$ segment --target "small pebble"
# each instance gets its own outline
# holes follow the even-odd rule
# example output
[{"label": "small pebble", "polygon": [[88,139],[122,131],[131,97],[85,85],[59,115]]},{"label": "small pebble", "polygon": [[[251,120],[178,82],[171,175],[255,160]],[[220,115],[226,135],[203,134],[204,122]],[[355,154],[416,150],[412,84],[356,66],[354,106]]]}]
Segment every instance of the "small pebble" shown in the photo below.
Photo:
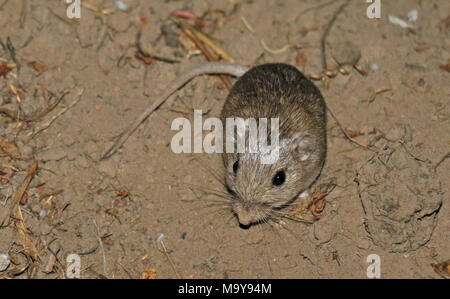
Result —
[{"label": "small pebble", "polygon": [[415,8],[414,10],[411,10],[408,14],[408,21],[410,22],[414,22],[418,20],[418,12]]},{"label": "small pebble", "polygon": [[40,210],[39,214],[40,218],[45,218],[47,216],[48,212],[47,210],[43,209],[41,210]]},{"label": "small pebble", "polygon": [[160,28],[161,33],[164,38],[165,42],[165,43],[168,47],[175,48],[179,47],[180,45],[180,39],[177,33],[171,28],[171,24],[169,23],[163,23]]},{"label": "small pebble", "polygon": [[372,63],[370,67],[371,69],[371,70],[375,72],[379,70],[379,65],[375,63]]},{"label": "small pebble", "polygon": [[340,41],[332,45],[332,49],[331,54],[334,60],[340,65],[356,65],[361,57],[361,50],[357,45],[350,41]]},{"label": "small pebble", "polygon": [[158,245],[162,243],[164,240],[165,239],[165,235],[161,233],[158,235],[158,236],[156,241]]},{"label": "small pebble", "polygon": [[389,15],[388,18],[391,23],[401,26],[402,28],[406,28],[410,27],[409,23],[395,16]]},{"label": "small pebble", "polygon": [[5,271],[8,267],[10,263],[10,258],[8,254],[6,253],[0,253],[0,272]]},{"label": "small pebble", "polygon": [[129,7],[128,4],[122,1],[116,1],[115,3],[117,8],[122,11],[127,11]]}]

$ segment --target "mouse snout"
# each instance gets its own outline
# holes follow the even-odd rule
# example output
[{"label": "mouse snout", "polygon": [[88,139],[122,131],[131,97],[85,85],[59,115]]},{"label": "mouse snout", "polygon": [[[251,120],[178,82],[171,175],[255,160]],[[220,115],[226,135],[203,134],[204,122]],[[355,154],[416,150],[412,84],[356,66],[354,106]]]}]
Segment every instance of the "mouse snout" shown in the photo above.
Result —
[{"label": "mouse snout", "polygon": [[252,224],[260,222],[264,217],[265,213],[262,213],[257,207],[251,206],[246,206],[242,204],[238,203],[233,205],[233,210],[237,217],[239,222],[242,226],[248,226]]},{"label": "mouse snout", "polygon": [[250,217],[248,213],[241,213],[237,214],[237,215],[239,223],[243,226],[249,226],[254,220]]}]

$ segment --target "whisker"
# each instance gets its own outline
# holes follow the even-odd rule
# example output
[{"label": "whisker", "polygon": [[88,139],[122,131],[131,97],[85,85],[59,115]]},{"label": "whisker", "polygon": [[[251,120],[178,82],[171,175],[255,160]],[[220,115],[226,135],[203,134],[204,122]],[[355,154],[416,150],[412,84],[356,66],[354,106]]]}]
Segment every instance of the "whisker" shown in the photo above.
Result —
[{"label": "whisker", "polygon": [[209,192],[214,195],[219,195],[224,198],[226,198],[225,197],[229,199],[229,193],[223,190],[219,190],[205,187],[206,186],[190,183],[178,182],[180,183],[175,183],[180,185],[187,185],[183,187],[192,187],[204,192],[205,193]]},{"label": "whisker", "polygon": [[232,214],[225,223],[228,224],[231,222],[229,221],[236,219],[236,216],[232,213],[230,214]]},{"label": "whisker", "polygon": [[187,187],[192,187],[196,188],[201,191],[213,192],[216,194],[221,194],[224,196],[229,195],[229,193],[223,190],[218,190],[210,188],[208,188],[203,185],[194,184],[192,183],[178,182],[172,181],[174,182],[151,182],[147,184],[154,185],[164,185],[179,186],[189,188]]},{"label": "whisker", "polygon": [[270,218],[271,217],[264,217],[262,220],[263,225],[265,225],[269,227],[271,231],[275,231],[275,226],[271,223]]},{"label": "whisker", "polygon": [[[194,158],[193,160],[197,162],[200,166],[201,167],[212,176],[215,180],[223,185],[224,183],[223,177],[225,173],[225,171],[220,168],[220,170],[211,168],[212,167],[207,166],[202,164],[198,159]],[[219,173],[221,176],[218,175],[218,171]]]}]

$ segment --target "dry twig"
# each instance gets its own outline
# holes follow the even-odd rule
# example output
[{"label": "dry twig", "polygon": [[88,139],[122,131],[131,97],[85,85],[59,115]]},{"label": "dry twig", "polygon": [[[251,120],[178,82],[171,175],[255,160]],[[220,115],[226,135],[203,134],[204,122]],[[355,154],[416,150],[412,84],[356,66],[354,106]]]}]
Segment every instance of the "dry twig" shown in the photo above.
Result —
[{"label": "dry twig", "polygon": [[54,116],[46,123],[35,131],[35,132],[31,134],[34,136],[46,129],[58,118],[74,106],[79,102],[84,92],[84,88],[81,88],[75,100],[68,106],[64,108],[60,111]]},{"label": "dry twig", "polygon": [[348,133],[343,127],[332,111],[331,111],[329,107],[327,105],[327,109],[329,113],[335,121],[344,135],[349,141],[362,148],[373,152],[375,152],[377,151],[367,146],[361,144],[352,138]]},{"label": "dry twig", "polygon": [[15,220],[15,223],[20,237],[21,243],[24,248],[24,252],[33,259],[34,262],[37,263],[39,258],[36,248],[29,238],[19,204],[35,173],[38,167],[38,162],[34,161],[29,170],[24,180],[20,186],[16,191],[10,205],[11,218]]},{"label": "dry twig", "polygon": [[321,38],[321,49],[322,61],[322,65],[323,73],[327,71],[326,50],[326,39],[334,23],[339,15],[350,2],[350,0],[346,0],[338,9],[333,15],[326,28],[325,29]]}]

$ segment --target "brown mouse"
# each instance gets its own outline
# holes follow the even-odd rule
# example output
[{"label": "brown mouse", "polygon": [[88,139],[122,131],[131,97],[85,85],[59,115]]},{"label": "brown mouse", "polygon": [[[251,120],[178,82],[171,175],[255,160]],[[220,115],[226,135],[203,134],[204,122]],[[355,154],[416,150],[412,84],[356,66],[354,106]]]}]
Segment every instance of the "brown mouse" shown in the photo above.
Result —
[{"label": "brown mouse", "polygon": [[304,194],[320,174],[326,157],[326,106],[321,94],[316,86],[294,67],[286,64],[263,64],[250,69],[238,64],[215,62],[202,64],[179,76],[165,88],[160,96],[145,109],[142,113],[105,152],[101,159],[105,159],[114,154],[143,121],[171,95],[196,76],[208,74],[228,74],[239,78],[231,90],[223,107],[221,115],[222,120],[239,117],[244,119],[279,118],[279,156],[276,162],[269,164],[262,164],[257,153],[222,153],[225,170],[225,184],[230,194],[230,203],[242,226],[264,222],[277,217],[281,209],[293,203],[299,195]]},{"label": "brown mouse", "polygon": [[225,183],[230,195],[232,208],[242,226],[264,222],[276,218],[282,208],[289,206],[302,193],[307,190],[320,174],[326,157],[326,107],[322,95],[316,86],[299,71],[295,67],[285,64],[278,63],[260,65],[252,68],[236,81],[228,96],[221,113],[222,120],[239,117],[244,119],[279,118],[279,159],[271,164],[262,164],[259,158],[261,153],[222,153],[225,169]]}]

